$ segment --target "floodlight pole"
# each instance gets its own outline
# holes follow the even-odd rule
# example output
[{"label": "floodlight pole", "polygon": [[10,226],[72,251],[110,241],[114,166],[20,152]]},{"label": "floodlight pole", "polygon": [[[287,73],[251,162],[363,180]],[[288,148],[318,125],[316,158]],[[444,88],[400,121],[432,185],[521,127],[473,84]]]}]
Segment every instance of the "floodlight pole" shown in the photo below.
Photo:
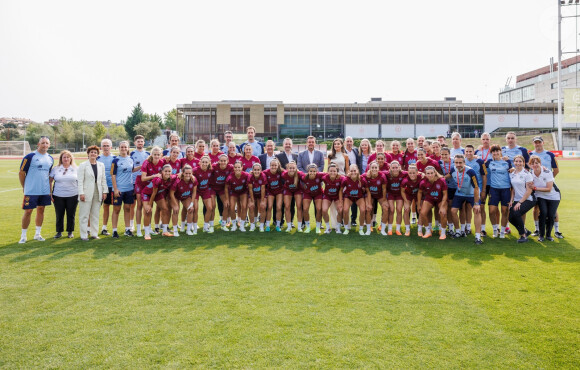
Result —
[{"label": "floodlight pole", "polygon": [[562,55],[561,40],[561,24],[562,20],[561,7],[561,0],[557,0],[558,4],[558,66],[557,83],[558,89],[557,93],[558,111],[558,149],[563,151],[563,145],[562,122],[562,104],[561,93],[562,89],[561,82],[561,59]]}]

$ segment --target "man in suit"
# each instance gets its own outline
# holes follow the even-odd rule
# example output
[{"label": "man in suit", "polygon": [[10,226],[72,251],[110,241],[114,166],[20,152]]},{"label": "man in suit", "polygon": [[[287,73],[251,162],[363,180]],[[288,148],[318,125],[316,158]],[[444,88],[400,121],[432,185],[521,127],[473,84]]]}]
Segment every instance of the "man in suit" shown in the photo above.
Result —
[{"label": "man in suit", "polygon": [[[299,156],[292,151],[293,143],[290,138],[285,138],[283,142],[283,151],[276,156],[280,162],[283,172],[286,168],[287,164],[291,161],[297,162]],[[292,197],[291,206],[291,216],[293,220],[295,211],[295,202],[294,197]],[[284,222],[284,203],[282,206],[282,220],[281,224],[285,223]]]},{"label": "man in suit", "polygon": [[265,147],[266,153],[260,155],[259,157],[262,168],[262,170],[265,170],[270,169],[270,164],[271,160],[275,159],[276,157],[274,153],[275,145],[275,144],[272,140],[268,140],[266,143]]},{"label": "man in suit", "polygon": [[[362,166],[362,156],[360,156],[358,149],[354,146],[354,142],[352,137],[348,136],[345,139],[345,151],[349,158],[349,163],[356,163],[360,170]],[[351,207],[351,223],[354,227],[356,225],[356,221],[358,209],[355,202]],[[346,169],[347,174],[349,169]]]},{"label": "man in suit", "polygon": [[290,138],[285,138],[283,142],[283,151],[280,153],[276,155],[281,164],[282,170],[286,170],[286,165],[291,161],[297,162],[298,158],[298,155],[292,152],[293,143]]},{"label": "man in suit", "polygon": [[316,140],[314,136],[309,136],[307,139],[307,150],[306,150],[298,154],[298,170],[306,173],[308,165],[312,163],[316,164],[320,173],[324,170],[324,155],[320,150],[315,150]]}]

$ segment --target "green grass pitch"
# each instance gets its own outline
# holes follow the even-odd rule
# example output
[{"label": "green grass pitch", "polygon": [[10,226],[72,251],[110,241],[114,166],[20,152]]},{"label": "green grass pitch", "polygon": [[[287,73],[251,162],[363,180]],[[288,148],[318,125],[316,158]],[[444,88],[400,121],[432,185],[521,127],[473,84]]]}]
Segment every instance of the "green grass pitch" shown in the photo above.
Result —
[{"label": "green grass pitch", "polygon": [[46,367],[54,368],[233,367],[256,368],[336,367],[459,368],[578,368],[580,364],[580,230],[578,226],[580,161],[560,161],[562,171],[556,180],[564,195],[560,208],[561,229],[566,239],[542,243],[534,241],[518,246],[514,234],[504,241],[486,238],[483,246],[475,246],[472,238],[442,241],[400,236],[314,235],[275,233],[217,233],[177,238],[154,237],[148,244],[141,238],[102,239],[85,243],[76,238],[54,241],[54,209],[47,208],[43,234],[48,241],[19,244],[22,193],[17,178],[19,161],[3,159],[0,163],[0,345],[0,367],[15,368]]}]

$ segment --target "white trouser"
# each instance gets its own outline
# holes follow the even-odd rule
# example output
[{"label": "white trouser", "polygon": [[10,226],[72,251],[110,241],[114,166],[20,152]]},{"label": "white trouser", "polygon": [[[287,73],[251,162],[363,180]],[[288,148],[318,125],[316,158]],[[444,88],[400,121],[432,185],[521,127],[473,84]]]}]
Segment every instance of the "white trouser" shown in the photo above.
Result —
[{"label": "white trouser", "polygon": [[93,194],[93,199],[85,199],[85,201],[79,201],[79,215],[80,237],[83,238],[88,238],[88,229],[89,217],[90,219],[90,236],[98,236],[99,218],[100,214],[101,200],[99,196],[98,188],[95,183],[95,188]]}]

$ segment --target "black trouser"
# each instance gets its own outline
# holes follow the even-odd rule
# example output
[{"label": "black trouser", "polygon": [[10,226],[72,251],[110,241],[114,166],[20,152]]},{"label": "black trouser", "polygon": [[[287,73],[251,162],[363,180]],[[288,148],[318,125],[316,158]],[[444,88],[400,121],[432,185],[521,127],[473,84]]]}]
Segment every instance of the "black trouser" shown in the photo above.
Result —
[{"label": "black trouser", "polygon": [[222,202],[220,197],[217,193],[216,196],[216,198],[217,206],[220,218],[223,214],[223,202]]},{"label": "black trouser", "polygon": [[74,231],[75,221],[75,216],[76,210],[78,203],[78,196],[66,197],[59,197],[53,195],[55,212],[56,216],[56,232],[61,233],[64,231],[64,217],[66,212],[67,226],[66,231],[70,233]]},{"label": "black trouser", "polygon": [[356,203],[354,202],[353,201],[351,208],[351,224],[356,224],[357,222],[357,214],[358,208]]},{"label": "black trouser", "polygon": [[540,237],[546,237],[551,236],[552,229],[554,224],[556,214],[558,206],[559,206],[560,200],[549,200],[541,198],[538,198],[538,204],[540,212],[539,217],[539,233]]},{"label": "black trouser", "polygon": [[525,226],[522,217],[524,215],[531,209],[535,206],[536,202],[529,200],[525,200],[520,206],[518,210],[514,210],[514,206],[519,203],[515,201],[509,211],[509,221],[518,231],[519,235],[525,235]]}]

